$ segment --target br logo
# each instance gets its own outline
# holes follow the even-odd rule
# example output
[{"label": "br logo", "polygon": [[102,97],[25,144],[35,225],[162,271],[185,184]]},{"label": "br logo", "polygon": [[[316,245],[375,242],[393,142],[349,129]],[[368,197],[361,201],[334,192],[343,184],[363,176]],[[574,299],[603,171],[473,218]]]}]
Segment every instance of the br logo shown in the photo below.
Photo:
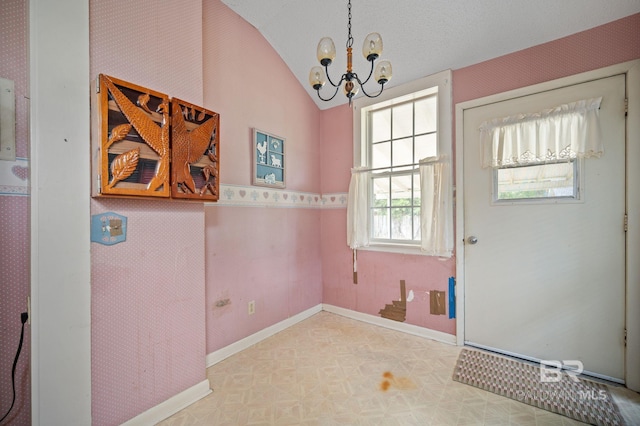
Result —
[{"label": "br logo", "polygon": [[540,360],[540,381],[544,383],[559,382],[562,380],[563,369],[569,378],[576,382],[580,381],[577,376],[583,372],[583,362],[576,360],[564,360],[560,361],[556,360]]}]

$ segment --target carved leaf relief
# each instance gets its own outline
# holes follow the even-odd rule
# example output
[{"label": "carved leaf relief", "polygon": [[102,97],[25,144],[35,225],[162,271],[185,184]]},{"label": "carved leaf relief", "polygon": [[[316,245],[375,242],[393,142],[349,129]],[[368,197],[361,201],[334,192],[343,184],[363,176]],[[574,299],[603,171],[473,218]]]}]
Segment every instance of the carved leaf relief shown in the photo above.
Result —
[{"label": "carved leaf relief", "polygon": [[140,148],[136,148],[119,155],[115,158],[111,164],[111,169],[112,179],[107,188],[112,188],[116,183],[130,176],[135,170],[139,160]]},{"label": "carved leaf relief", "polygon": [[111,135],[107,143],[107,147],[111,146],[112,144],[121,140],[125,138],[133,126],[130,124],[121,124],[112,129]]}]

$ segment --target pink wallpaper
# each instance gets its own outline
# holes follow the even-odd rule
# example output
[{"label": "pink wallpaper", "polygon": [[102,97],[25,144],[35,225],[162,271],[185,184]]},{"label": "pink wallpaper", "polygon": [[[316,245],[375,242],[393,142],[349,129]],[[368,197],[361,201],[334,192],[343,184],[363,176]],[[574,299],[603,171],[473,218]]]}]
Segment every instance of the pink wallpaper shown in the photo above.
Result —
[{"label": "pink wallpaper", "polygon": [[[30,293],[30,249],[29,214],[30,198],[26,196],[14,196],[0,195],[0,272],[0,417],[8,410],[12,401],[11,369],[19,341],[21,324],[20,313],[26,311],[27,297]],[[28,157],[28,24],[28,2],[24,0],[3,0],[1,5],[0,22],[0,77],[14,80],[16,103],[16,153],[18,157]],[[31,421],[31,380],[29,367],[31,358],[30,327],[26,324],[24,341],[16,372],[16,402],[8,420],[12,425],[29,425]],[[26,171],[21,166],[13,165],[21,169],[14,171],[26,178]]]},{"label": "pink wallpaper", "polygon": [[[320,209],[228,207],[224,206],[206,207],[207,269],[207,295],[206,299],[207,331],[207,354],[215,351],[278,322],[319,304],[322,300],[320,249]],[[249,316],[247,312],[247,303],[255,300],[256,314]],[[226,300],[230,303],[224,306],[216,305]]]},{"label": "pink wallpaper", "polygon": [[[320,242],[320,211],[316,209],[219,206],[206,207],[206,287],[207,353],[212,352],[322,302]],[[286,138],[287,172],[287,190],[320,193],[319,154],[320,112],[275,51],[255,29],[218,0],[203,2],[204,21],[204,99],[207,106],[221,114],[221,183],[249,186],[251,179],[252,127]],[[256,314],[248,316],[247,302],[256,301]],[[226,306],[216,306],[228,300]]]},{"label": "pink wallpaper", "polygon": [[453,76],[453,104],[568,76],[639,58],[640,54],[640,13],[585,31],[527,49],[454,71]]},{"label": "pink wallpaper", "polygon": [[400,280],[405,280],[407,293],[413,291],[414,299],[407,303],[406,323],[455,335],[455,320],[449,319],[447,315],[431,315],[429,295],[431,290],[447,291],[449,277],[455,275],[455,259],[441,260],[431,257],[416,255],[406,255],[359,250],[357,255],[358,269],[358,284],[353,284],[352,252],[346,244],[346,212],[342,210],[322,210],[322,235],[321,250],[323,261],[322,275],[323,283],[323,303],[377,316],[386,305],[400,299]]},{"label": "pink wallpaper", "polygon": [[[21,324],[20,313],[26,311],[26,300],[30,292],[29,269],[30,246],[29,225],[29,197],[7,196],[0,196],[0,242],[0,274],[0,416],[4,415],[9,408],[12,400],[11,371],[19,341]],[[9,417],[9,423],[19,425],[29,425],[31,417],[30,376],[30,327],[25,324],[25,337],[19,362],[16,368],[16,400],[15,405]]]},{"label": "pink wallpaper", "polygon": [[152,0],[138,0],[134,1],[116,0],[104,1],[90,0],[90,32],[91,80],[95,79],[98,73],[102,73],[153,89],[195,104],[202,104],[202,6],[200,1],[182,0],[163,2]]},{"label": "pink wallpaper", "polygon": [[127,237],[125,242],[112,246],[92,244],[92,416],[94,425],[120,424],[205,379],[205,338],[203,300],[205,296],[203,254],[204,242],[202,205],[195,203],[170,203],[166,201],[116,199],[103,201],[95,200],[92,204],[92,212],[112,211],[127,217]]},{"label": "pink wallpaper", "polygon": [[321,175],[321,193],[347,192],[351,176],[350,170],[353,166],[353,125],[352,112],[348,105],[344,105],[322,111],[321,131],[323,151],[321,151],[320,162],[322,172]]},{"label": "pink wallpaper", "polygon": [[24,0],[2,0],[2,12],[0,16],[0,59],[0,77],[7,78],[13,80],[15,85],[16,111],[17,118],[16,123],[16,157],[27,157],[29,148],[28,143],[28,73],[28,2]]},{"label": "pink wallpaper", "polygon": [[319,137],[320,129],[320,111],[279,56],[257,30],[219,1],[203,1],[204,43],[204,97],[207,107],[221,114],[221,182],[229,184],[249,185],[251,181],[251,132],[254,127],[285,138],[288,162],[287,171],[287,188],[293,190],[319,192],[320,188]]},{"label": "pink wallpaper", "polygon": [[[203,207],[201,203],[185,203],[154,200],[119,199],[92,199],[91,214],[112,211],[128,217],[128,234],[125,242],[112,246],[92,245],[92,416],[94,425],[119,424],[133,417],[206,379],[205,363],[204,260],[205,245]],[[100,72],[198,104],[202,104],[202,26],[201,3],[188,0],[161,2],[149,0],[132,2],[121,0],[108,2],[92,0],[90,4],[90,47],[92,80]]]}]

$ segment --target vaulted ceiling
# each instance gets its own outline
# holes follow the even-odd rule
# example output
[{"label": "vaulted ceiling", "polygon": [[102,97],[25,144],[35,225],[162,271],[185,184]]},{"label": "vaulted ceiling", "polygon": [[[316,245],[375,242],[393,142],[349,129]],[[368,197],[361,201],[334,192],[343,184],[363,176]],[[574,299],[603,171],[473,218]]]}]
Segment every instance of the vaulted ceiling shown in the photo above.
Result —
[{"label": "vaulted ceiling", "polygon": [[[447,69],[457,69],[585,30],[640,12],[640,0],[352,0],[352,33],[354,40],[354,71],[364,78],[369,73],[370,65],[361,55],[362,43],[369,32],[379,32],[383,38],[384,50],[380,58],[390,60],[393,68],[393,77],[388,87],[408,82]],[[308,82],[309,69],[318,64],[316,57],[316,46],[321,37],[330,36],[336,45],[337,57],[329,68],[332,80],[337,81],[346,70],[347,0],[221,0],[257,29],[274,48],[322,110],[345,103],[347,99],[341,92],[330,102],[320,101]],[[378,85],[371,80],[366,87],[375,93]]]}]

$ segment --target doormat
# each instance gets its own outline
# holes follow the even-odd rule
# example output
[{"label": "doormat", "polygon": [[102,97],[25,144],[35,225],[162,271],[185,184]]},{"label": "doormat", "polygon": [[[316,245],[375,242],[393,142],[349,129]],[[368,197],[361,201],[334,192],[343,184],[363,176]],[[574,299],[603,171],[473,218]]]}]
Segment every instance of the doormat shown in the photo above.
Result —
[{"label": "doormat", "polygon": [[583,422],[598,425],[624,425],[623,419],[606,385],[573,376],[552,367],[545,367],[542,376],[540,366],[509,358],[476,350],[461,349],[452,380],[479,388],[524,403]]}]

